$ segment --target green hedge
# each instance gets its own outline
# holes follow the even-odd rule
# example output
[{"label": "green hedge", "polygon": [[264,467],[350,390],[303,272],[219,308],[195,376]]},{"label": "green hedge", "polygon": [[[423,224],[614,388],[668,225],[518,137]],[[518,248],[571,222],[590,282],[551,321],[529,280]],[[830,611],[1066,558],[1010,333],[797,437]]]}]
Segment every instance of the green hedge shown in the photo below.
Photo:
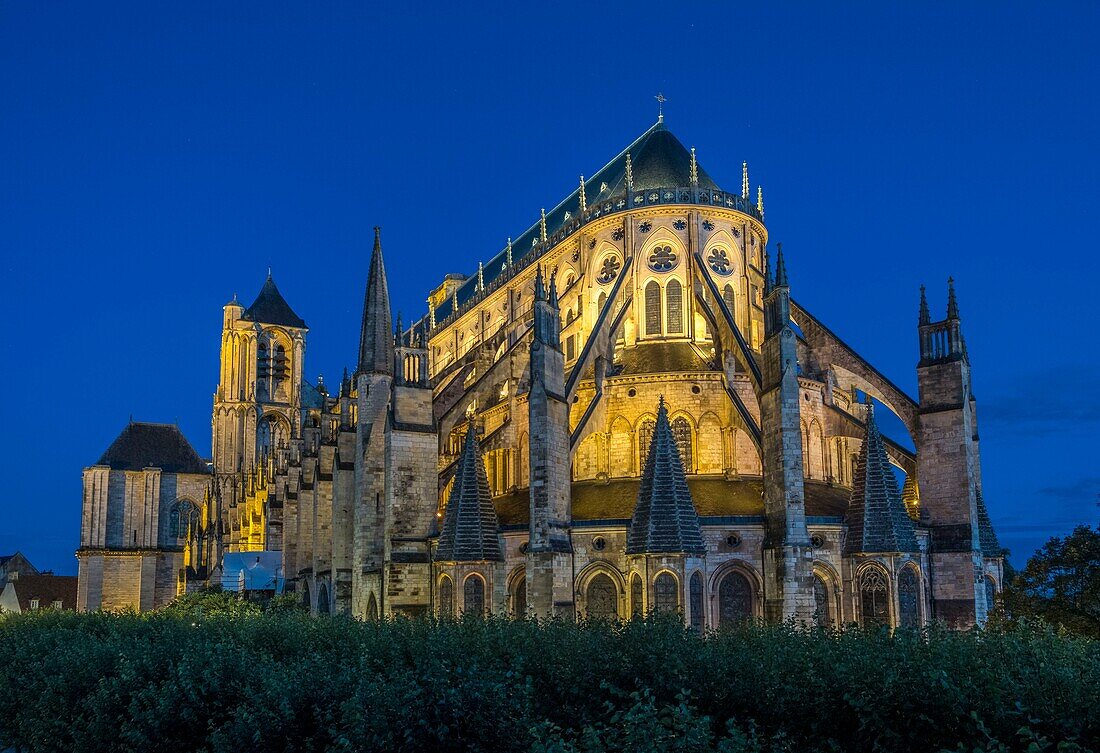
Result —
[{"label": "green hedge", "polygon": [[1100,643],[1028,627],[1000,631],[897,633],[852,630],[831,633],[752,625],[700,638],[673,620],[648,619],[618,625],[494,620],[365,622],[304,617],[288,609],[232,615],[182,610],[145,616],[48,612],[0,618],[0,746],[26,751],[249,751],[724,751],[789,751],[1088,750],[1100,744]]}]

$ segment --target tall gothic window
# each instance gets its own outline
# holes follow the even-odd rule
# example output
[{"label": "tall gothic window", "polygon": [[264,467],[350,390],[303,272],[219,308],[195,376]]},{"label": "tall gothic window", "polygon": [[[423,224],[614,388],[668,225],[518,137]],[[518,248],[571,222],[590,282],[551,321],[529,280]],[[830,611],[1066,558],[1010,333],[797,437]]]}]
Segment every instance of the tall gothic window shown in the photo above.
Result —
[{"label": "tall gothic window", "polygon": [[667,329],[668,334],[684,334],[682,288],[680,282],[676,279],[671,279],[666,287]]},{"label": "tall gothic window", "polygon": [[815,603],[814,620],[815,624],[820,627],[832,627],[832,613],[828,585],[820,575],[815,574],[813,585],[814,605]]},{"label": "tall gothic window", "polygon": [[672,421],[671,426],[672,434],[681,458],[682,463],[685,473],[693,473],[692,438],[692,432],[690,424],[688,420],[681,416]]},{"label": "tall gothic window", "polygon": [[906,567],[901,572],[898,579],[899,625],[905,628],[920,628],[919,591],[919,582],[915,570],[911,567]]},{"label": "tall gothic window", "polygon": [[663,572],[657,576],[654,582],[654,592],[655,610],[659,613],[675,613],[679,608],[678,590],[676,578],[668,572]]},{"label": "tall gothic window", "polygon": [[644,608],[643,585],[641,577],[636,573],[632,576],[631,583],[631,615],[638,618],[644,614]]},{"label": "tall gothic window", "polygon": [[186,536],[189,529],[198,522],[198,509],[195,504],[187,500],[181,500],[171,507],[169,518],[169,529],[168,536],[172,539],[180,539]]},{"label": "tall gothic window", "polygon": [[609,576],[603,573],[598,573],[589,581],[586,591],[586,614],[589,619],[607,619],[618,616],[617,601],[617,590],[615,584]]},{"label": "tall gothic window", "polygon": [[323,581],[318,588],[318,594],[317,613],[320,615],[326,615],[331,613],[331,606],[329,602],[329,593],[326,585]]},{"label": "tall gothic window", "polygon": [[518,577],[514,592],[513,603],[513,609],[517,618],[524,618],[527,614],[527,591],[525,574]]},{"label": "tall gothic window", "polygon": [[257,375],[256,379],[257,399],[265,402],[269,397],[269,383],[271,375],[271,361],[268,349],[267,344],[263,342],[259,342],[257,346]]},{"label": "tall gothic window", "polygon": [[485,611],[485,582],[479,575],[469,575],[464,582],[464,612],[468,614],[477,615],[484,615]]},{"label": "tall gothic window", "polygon": [[655,281],[651,281],[645,288],[645,334],[648,336],[658,336],[662,334],[661,325],[661,292],[659,284]]},{"label": "tall gothic window", "polygon": [[704,625],[703,588],[702,575],[697,571],[692,574],[689,583],[689,615],[691,627],[696,631],[702,633]]},{"label": "tall gothic window", "polygon": [[861,614],[864,625],[889,625],[889,611],[888,607],[889,591],[885,574],[878,567],[867,567],[861,575],[859,581],[861,604]]},{"label": "tall gothic window", "polygon": [[601,311],[602,312],[606,304],[607,298],[606,292],[601,291],[598,298],[597,305],[597,317]]},{"label": "tall gothic window", "polygon": [[992,614],[996,607],[996,585],[993,579],[988,576],[984,578],[985,598],[987,610],[987,614]]},{"label": "tall gothic window", "polygon": [[445,618],[449,618],[453,616],[454,612],[454,590],[453,583],[450,577],[444,576],[440,579],[438,593],[438,612],[440,617]]},{"label": "tall gothic window", "polygon": [[721,581],[719,587],[719,626],[731,626],[752,617],[752,593],[750,583],[744,575],[738,572],[730,572]]},{"label": "tall gothic window", "polygon": [[735,316],[735,296],[733,287],[728,284],[724,286],[722,296],[731,316]]},{"label": "tall gothic window", "polygon": [[[576,338],[575,334],[569,334],[566,339],[566,360],[570,361],[576,358]],[[574,313],[571,309],[567,314],[566,319],[566,325],[567,327],[574,321],[575,317]]]},{"label": "tall gothic window", "polygon": [[638,431],[639,463],[639,469],[644,470],[649,453],[650,446],[655,427],[655,421],[648,419],[640,424]]},{"label": "tall gothic window", "polygon": [[377,603],[375,596],[372,592],[368,598],[366,610],[366,619],[371,621],[379,619],[379,615]]}]

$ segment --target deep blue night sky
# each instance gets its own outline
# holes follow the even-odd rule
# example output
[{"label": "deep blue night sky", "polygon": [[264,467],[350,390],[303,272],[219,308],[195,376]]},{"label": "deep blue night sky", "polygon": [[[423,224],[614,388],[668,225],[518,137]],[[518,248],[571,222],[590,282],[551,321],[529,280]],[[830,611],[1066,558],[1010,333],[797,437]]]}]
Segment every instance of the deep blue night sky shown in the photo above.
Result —
[{"label": "deep blue night sky", "polygon": [[448,272],[471,272],[576,186],[579,173],[592,174],[655,120],[657,91],[667,95],[666,122],[722,187],[738,190],[742,159],[763,188],[771,239],[785,244],[794,296],[904,388],[915,394],[917,287],[927,283],[934,316],[943,315],[948,275],[955,277],[979,403],[985,494],[997,531],[1018,565],[1047,537],[1097,519],[1097,353],[1095,207],[1100,203],[1098,113],[1100,3],[898,4],[723,3],[692,9],[681,3],[482,8],[468,6],[367,9],[364,3],[93,3],[5,3],[0,13],[0,290],[5,322],[3,469],[7,486],[0,509],[0,555],[19,549],[40,567],[75,573],[83,466],[93,463],[129,419],[177,422],[201,454],[208,455],[222,306],[235,293],[250,302],[270,266],[284,295],[311,327],[305,373],[336,378],[354,359],[372,225],[382,225],[393,304],[408,315],[424,313],[426,292]]}]

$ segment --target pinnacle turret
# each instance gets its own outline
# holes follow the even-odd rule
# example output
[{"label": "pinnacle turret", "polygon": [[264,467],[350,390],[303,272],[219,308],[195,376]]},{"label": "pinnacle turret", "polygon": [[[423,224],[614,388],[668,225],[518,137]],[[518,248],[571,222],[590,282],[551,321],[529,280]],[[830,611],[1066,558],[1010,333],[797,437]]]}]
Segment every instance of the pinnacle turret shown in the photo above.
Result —
[{"label": "pinnacle turret", "polygon": [[443,525],[439,538],[436,559],[442,562],[503,561],[498,535],[499,521],[491,498],[485,466],[477,439],[476,427],[472,418],[468,423],[464,446],[458,462],[454,480],[445,511]]},{"label": "pinnacle turret", "polygon": [[380,227],[374,227],[374,245],[372,251],[364,300],[357,374],[382,374],[393,375],[393,342],[389,296],[380,238]]},{"label": "pinnacle turret", "polygon": [[777,247],[775,287],[789,287],[787,272],[782,250],[782,244],[778,242]]},{"label": "pinnacle turret", "polygon": [[919,325],[926,325],[930,323],[930,313],[926,295],[926,289],[924,285],[920,285],[920,294]]},{"label": "pinnacle turret", "polygon": [[956,320],[960,318],[954,285],[953,277],[948,277],[948,284],[947,318]]}]

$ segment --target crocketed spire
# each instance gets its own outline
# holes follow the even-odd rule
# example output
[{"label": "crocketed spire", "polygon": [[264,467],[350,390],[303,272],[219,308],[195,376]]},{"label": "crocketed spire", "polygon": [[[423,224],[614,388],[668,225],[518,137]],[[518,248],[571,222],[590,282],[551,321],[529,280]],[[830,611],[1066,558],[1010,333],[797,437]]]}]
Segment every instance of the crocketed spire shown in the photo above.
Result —
[{"label": "crocketed spire", "polygon": [[499,521],[492,503],[485,467],[481,454],[474,424],[471,420],[468,425],[464,447],[458,462],[454,481],[445,512],[442,530],[439,537],[436,559],[443,562],[503,561],[498,537]]},{"label": "crocketed spire", "polygon": [[698,517],[687,483],[680,454],[672,434],[666,406],[662,397],[660,402],[655,426],[649,449],[627,540],[627,554],[668,553],[703,554],[705,549]]},{"label": "crocketed spire", "polygon": [[380,227],[374,227],[374,244],[371,257],[365,294],[361,330],[361,336],[357,374],[367,373],[392,375],[394,362],[392,324],[388,290],[380,240]]},{"label": "crocketed spire", "polygon": [[982,554],[987,557],[999,557],[1003,555],[1003,550],[999,543],[981,492],[979,490],[976,495],[979,544]]},{"label": "crocketed spire", "polygon": [[890,466],[883,440],[874,417],[873,406],[868,398],[866,409],[866,433],[853,480],[853,488],[846,518],[848,528],[844,550],[846,554],[865,553],[916,552],[917,546],[913,525],[898,491],[896,479]]}]

